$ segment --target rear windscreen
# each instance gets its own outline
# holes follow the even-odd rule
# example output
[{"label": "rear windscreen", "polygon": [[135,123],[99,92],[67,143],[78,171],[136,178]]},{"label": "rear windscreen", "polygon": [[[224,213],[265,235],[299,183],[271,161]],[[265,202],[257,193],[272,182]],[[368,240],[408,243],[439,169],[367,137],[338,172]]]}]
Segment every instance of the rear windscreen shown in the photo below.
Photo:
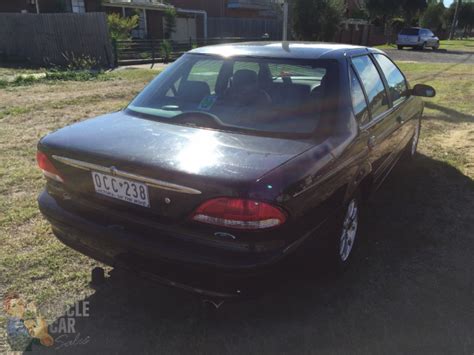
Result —
[{"label": "rear windscreen", "polygon": [[401,35],[405,35],[418,36],[419,32],[419,29],[407,28],[405,29],[403,29],[400,33]]},{"label": "rear windscreen", "polygon": [[288,133],[307,134],[317,129],[321,116],[327,114],[327,110],[337,104],[339,76],[339,63],[335,60],[306,60],[247,57],[237,57],[227,58],[219,56],[186,54],[160,75],[128,106],[129,110],[154,116],[169,123],[186,123],[198,126],[231,130],[258,131],[268,133]]}]

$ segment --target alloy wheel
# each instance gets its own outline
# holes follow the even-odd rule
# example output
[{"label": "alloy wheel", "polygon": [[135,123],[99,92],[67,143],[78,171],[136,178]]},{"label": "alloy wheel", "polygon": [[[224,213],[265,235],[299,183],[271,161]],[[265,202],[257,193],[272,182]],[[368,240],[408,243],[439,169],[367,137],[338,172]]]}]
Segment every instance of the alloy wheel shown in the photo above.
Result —
[{"label": "alloy wheel", "polygon": [[419,141],[420,129],[420,124],[419,121],[416,125],[414,135],[412,139],[411,150],[410,148],[410,153],[412,157],[416,154],[418,142]]},{"label": "alloy wheel", "polygon": [[358,207],[356,199],[352,199],[349,203],[347,209],[346,214],[344,218],[343,226],[340,238],[339,249],[339,255],[342,262],[346,262],[349,257],[354,245],[357,232],[358,222]]}]

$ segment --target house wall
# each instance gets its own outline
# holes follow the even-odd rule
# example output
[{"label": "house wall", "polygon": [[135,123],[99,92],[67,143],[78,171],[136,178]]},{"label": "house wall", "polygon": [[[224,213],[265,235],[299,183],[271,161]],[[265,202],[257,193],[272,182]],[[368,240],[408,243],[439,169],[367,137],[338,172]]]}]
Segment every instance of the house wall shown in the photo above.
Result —
[{"label": "house wall", "polygon": [[206,11],[209,17],[231,17],[250,18],[261,17],[261,10],[249,9],[227,8],[227,0],[169,0],[169,3],[175,7],[185,9],[202,10]]},{"label": "house wall", "polygon": [[65,0],[61,1],[53,0],[35,0],[39,2],[40,13],[48,13],[67,12],[71,12],[72,10],[71,4],[71,0]]},{"label": "house wall", "polygon": [[[34,0],[39,2],[40,13],[48,13],[69,12],[73,12],[73,4],[75,9],[84,10],[87,12],[95,12],[102,11],[100,0]],[[36,5],[31,3],[29,0],[0,0],[0,12],[16,12],[20,13],[23,9],[30,13],[36,13]]]},{"label": "house wall", "polygon": [[162,12],[158,11],[155,11],[147,10],[147,16],[148,36],[149,38],[158,39],[160,39],[164,37],[163,25],[163,19]]},{"label": "house wall", "polygon": [[196,23],[196,19],[193,17],[178,17],[176,20],[176,28],[175,32],[171,34],[171,39],[175,41],[185,42],[191,39],[197,39]]},{"label": "house wall", "polygon": [[84,0],[85,2],[85,6],[86,12],[99,12],[104,10],[101,4],[101,1],[99,0]]},{"label": "house wall", "polygon": [[27,0],[2,0],[4,1],[0,1],[0,12],[8,12],[19,13],[23,10],[27,10],[25,11],[30,12],[36,13],[36,7],[34,4],[32,5],[27,2]]},{"label": "house wall", "polygon": [[207,12],[208,16],[213,17],[221,17],[225,16],[226,10],[226,0],[169,0],[170,4],[178,8],[187,9],[199,10],[203,10]]}]

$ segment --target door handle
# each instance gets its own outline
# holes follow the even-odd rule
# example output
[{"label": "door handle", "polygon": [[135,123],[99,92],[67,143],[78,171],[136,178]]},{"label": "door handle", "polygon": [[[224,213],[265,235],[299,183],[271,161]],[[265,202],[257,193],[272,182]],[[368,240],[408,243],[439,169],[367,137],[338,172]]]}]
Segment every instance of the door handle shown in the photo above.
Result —
[{"label": "door handle", "polygon": [[376,144],[376,138],[375,136],[371,136],[370,138],[369,136],[368,142],[367,144],[370,149],[374,148]]},{"label": "door handle", "polygon": [[399,124],[403,124],[404,123],[404,119],[400,116],[398,116],[397,119],[397,121]]}]

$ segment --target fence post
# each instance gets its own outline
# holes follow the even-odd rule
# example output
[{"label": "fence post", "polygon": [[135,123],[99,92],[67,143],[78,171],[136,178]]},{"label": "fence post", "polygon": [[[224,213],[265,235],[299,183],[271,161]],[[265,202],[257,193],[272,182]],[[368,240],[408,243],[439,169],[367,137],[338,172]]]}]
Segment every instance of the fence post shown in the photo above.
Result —
[{"label": "fence post", "polygon": [[113,63],[114,61],[114,66],[115,68],[118,67],[118,54],[117,41],[114,37],[114,39],[112,39],[112,44],[114,56]]},{"label": "fence post", "polygon": [[153,68],[155,63],[155,52],[154,41],[152,37],[151,41],[151,45],[152,59],[152,63],[151,68]]},{"label": "fence post", "polygon": [[366,44],[364,45],[368,46],[371,46],[370,35],[371,37],[371,29],[372,25],[370,23],[368,24],[367,37]]}]

